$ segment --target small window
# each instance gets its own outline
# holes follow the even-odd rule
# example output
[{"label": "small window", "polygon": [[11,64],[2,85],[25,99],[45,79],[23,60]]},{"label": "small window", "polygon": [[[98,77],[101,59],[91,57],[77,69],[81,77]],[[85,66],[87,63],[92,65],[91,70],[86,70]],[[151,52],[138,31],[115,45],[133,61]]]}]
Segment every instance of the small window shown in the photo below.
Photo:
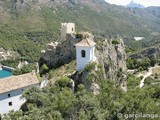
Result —
[{"label": "small window", "polygon": [[84,57],[86,56],[86,51],[84,50],[81,51],[81,56]]},{"label": "small window", "polygon": [[7,103],[10,105],[8,106],[12,106],[12,102]]},{"label": "small window", "polygon": [[72,32],[74,30],[72,27]]},{"label": "small window", "polygon": [[10,94],[8,94],[8,97],[10,97]]},{"label": "small window", "polygon": [[23,91],[23,89],[20,90]]}]

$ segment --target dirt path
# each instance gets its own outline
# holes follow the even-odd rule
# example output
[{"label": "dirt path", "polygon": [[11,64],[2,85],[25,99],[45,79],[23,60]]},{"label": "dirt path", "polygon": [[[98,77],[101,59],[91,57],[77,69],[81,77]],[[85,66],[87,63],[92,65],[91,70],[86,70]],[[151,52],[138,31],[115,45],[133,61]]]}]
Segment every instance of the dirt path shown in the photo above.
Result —
[{"label": "dirt path", "polygon": [[160,67],[160,66],[156,66],[149,68],[148,72],[144,75],[143,74],[143,79],[141,81],[139,86],[140,86],[141,89],[144,85],[144,82],[146,78],[152,75],[152,71],[155,67],[156,68]]}]

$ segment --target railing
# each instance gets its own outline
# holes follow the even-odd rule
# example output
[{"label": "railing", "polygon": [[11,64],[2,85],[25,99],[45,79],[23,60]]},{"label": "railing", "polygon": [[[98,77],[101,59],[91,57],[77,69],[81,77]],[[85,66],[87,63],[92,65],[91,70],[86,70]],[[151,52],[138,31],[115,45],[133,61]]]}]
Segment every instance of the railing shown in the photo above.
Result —
[{"label": "railing", "polygon": [[11,67],[6,66],[2,66],[2,69],[10,71],[14,71],[16,69]]}]

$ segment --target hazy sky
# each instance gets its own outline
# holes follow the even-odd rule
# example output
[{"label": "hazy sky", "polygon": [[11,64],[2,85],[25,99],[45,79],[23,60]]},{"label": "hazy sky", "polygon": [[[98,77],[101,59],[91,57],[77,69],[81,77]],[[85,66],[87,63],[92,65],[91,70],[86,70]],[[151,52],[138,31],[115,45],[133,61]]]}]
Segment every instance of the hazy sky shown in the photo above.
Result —
[{"label": "hazy sky", "polygon": [[[160,6],[160,0],[134,0],[134,2],[139,3],[145,6],[145,7],[152,6]],[[104,0],[107,2],[111,4],[124,5],[130,4],[129,3],[133,0]]]}]

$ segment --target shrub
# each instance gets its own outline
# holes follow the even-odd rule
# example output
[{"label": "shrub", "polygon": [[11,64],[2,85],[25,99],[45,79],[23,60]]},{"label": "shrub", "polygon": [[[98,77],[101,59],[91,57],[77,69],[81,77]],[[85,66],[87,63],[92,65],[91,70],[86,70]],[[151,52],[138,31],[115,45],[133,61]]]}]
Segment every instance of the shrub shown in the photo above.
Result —
[{"label": "shrub", "polygon": [[138,68],[138,72],[143,71],[143,68],[141,66]]},{"label": "shrub", "polygon": [[44,63],[40,69],[40,73],[43,74],[47,72],[48,72],[49,69],[47,65],[45,64]]},{"label": "shrub", "polygon": [[85,86],[83,84],[79,84],[81,85],[78,85],[78,91],[82,91],[85,90]]},{"label": "shrub", "polygon": [[89,71],[94,69],[95,67],[95,63],[90,63],[86,65],[84,69],[84,70],[88,72]]},{"label": "shrub", "polygon": [[65,87],[69,84],[69,80],[70,81],[68,77],[64,76],[60,78],[58,82],[59,86],[61,87]]},{"label": "shrub", "polygon": [[120,44],[120,40],[117,38],[118,39],[114,39],[112,42],[112,44],[117,45],[115,44]]}]

